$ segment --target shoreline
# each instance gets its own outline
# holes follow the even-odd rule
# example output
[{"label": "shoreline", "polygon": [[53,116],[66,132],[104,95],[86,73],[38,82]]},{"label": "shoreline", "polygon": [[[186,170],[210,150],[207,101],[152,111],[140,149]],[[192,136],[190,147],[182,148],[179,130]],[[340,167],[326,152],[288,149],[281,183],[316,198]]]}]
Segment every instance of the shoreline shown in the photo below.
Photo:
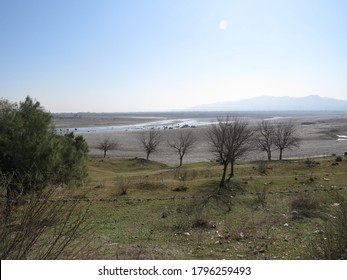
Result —
[{"label": "shoreline", "polygon": [[[338,139],[345,139],[337,136],[347,136],[347,115],[334,114],[295,115],[286,116],[277,112],[273,114],[269,112],[258,115],[256,113],[246,117],[250,125],[255,127],[259,122],[266,118],[271,118],[274,122],[284,120],[289,120],[296,124],[298,128],[298,136],[301,141],[300,147],[291,151],[286,149],[284,152],[284,159],[295,158],[309,158],[319,156],[331,156],[332,154],[343,155],[347,150],[347,143]],[[136,126],[140,129],[128,130],[117,130],[86,132],[74,131],[76,134],[83,135],[89,146],[91,156],[103,155],[96,147],[105,135],[110,136],[119,142],[119,149],[108,152],[108,156],[124,158],[142,158],[146,156],[143,150],[139,139],[141,134],[151,129],[153,122],[163,123],[173,121],[177,123],[180,120],[188,119],[188,114],[182,115],[177,113],[173,119],[164,114],[163,115],[147,116],[137,115],[133,116],[127,115],[126,118],[118,116],[105,118],[103,117],[92,118],[88,117],[83,117],[76,123],[76,119],[64,119],[64,123],[59,122],[66,127],[74,127],[75,124],[84,124],[90,127],[113,125],[124,126]],[[178,157],[175,153],[169,146],[167,142],[177,136],[179,131],[190,130],[195,134],[198,140],[192,152],[186,155],[183,160],[183,163],[203,162],[212,162],[214,158],[206,139],[206,133],[208,125],[193,127],[170,129],[159,129],[164,139],[158,153],[150,154],[150,160],[161,162],[172,166],[178,162]],[[254,151],[250,151],[248,155],[240,160],[258,160],[267,159],[265,152]],[[212,113],[208,112],[206,114],[200,113],[199,117],[189,118],[196,121],[207,122],[211,122],[216,121],[216,117],[212,117]],[[273,154],[274,161],[278,156],[276,150]]]}]

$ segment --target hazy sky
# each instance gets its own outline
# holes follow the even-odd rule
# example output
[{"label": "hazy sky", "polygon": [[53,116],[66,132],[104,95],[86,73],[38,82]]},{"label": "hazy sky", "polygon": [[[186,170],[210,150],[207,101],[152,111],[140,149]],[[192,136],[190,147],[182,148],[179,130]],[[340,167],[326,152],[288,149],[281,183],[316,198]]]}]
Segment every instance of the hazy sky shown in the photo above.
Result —
[{"label": "hazy sky", "polygon": [[23,100],[27,94],[38,100],[50,112],[68,112],[87,111],[104,112],[127,111],[157,111],[186,108],[194,105],[231,100],[237,100],[261,95],[284,96],[304,96],[313,94],[347,100],[347,1],[327,0],[205,0],[160,0],[156,1],[136,0],[54,1],[0,0],[0,97],[15,101]]}]

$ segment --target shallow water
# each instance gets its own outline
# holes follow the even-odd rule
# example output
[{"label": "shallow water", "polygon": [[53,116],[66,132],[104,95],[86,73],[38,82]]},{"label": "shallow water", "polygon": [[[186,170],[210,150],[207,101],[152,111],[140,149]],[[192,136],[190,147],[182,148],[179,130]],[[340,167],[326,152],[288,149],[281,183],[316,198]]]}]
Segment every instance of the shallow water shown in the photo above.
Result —
[{"label": "shallow water", "polygon": [[73,131],[76,133],[86,133],[101,132],[124,131],[131,131],[142,130],[157,129],[155,130],[161,129],[165,130],[166,129],[170,129],[190,127],[196,127],[208,125],[214,122],[201,121],[194,119],[169,119],[167,120],[163,120],[151,122],[142,123],[130,125],[101,126],[71,128],[57,129],[57,133],[58,132],[64,133]]}]

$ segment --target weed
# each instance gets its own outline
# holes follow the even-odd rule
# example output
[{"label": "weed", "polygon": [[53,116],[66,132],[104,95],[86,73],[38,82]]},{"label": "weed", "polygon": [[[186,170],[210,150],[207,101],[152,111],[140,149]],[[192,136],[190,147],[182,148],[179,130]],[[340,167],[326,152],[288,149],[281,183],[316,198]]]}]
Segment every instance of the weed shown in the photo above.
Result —
[{"label": "weed", "polygon": [[316,166],[320,164],[319,162],[309,158],[308,158],[302,162],[309,168],[315,167]]},{"label": "weed", "polygon": [[347,259],[347,202],[345,197],[339,196],[337,201],[331,206],[330,211],[327,216],[328,218],[323,226],[323,233],[317,238],[315,243],[313,246],[313,257],[321,259]]},{"label": "weed", "polygon": [[259,161],[257,167],[257,171],[258,169],[259,174],[264,175],[267,173],[268,163],[265,161]]},{"label": "weed", "polygon": [[[33,195],[22,205],[13,204],[9,209],[7,204],[6,213],[1,211],[0,222],[0,237],[1,241],[0,246],[0,256],[2,260],[7,259],[56,259],[62,256],[71,258],[83,248],[89,244],[87,238],[82,238],[84,244],[75,243],[76,237],[86,237],[85,235],[89,230],[86,225],[87,211],[80,207],[77,202],[65,204],[64,202],[51,202],[51,199],[54,195],[54,187],[41,194],[40,199]],[[5,207],[5,205],[0,206]]]},{"label": "weed", "polygon": [[165,184],[163,182],[156,180],[150,179],[148,176],[144,178],[139,180],[136,182],[134,182],[134,186],[138,189],[143,190],[148,190],[148,191],[152,190],[156,190],[165,188]]},{"label": "weed", "polygon": [[184,185],[182,185],[177,187],[176,187],[172,189],[172,191],[179,192],[186,192],[188,189],[188,187]]},{"label": "weed", "polygon": [[320,216],[321,212],[320,212],[322,207],[321,202],[319,199],[310,195],[299,194],[299,195],[293,198],[290,204],[292,212],[292,216],[293,220],[304,218],[312,217],[316,217]]},{"label": "weed", "polygon": [[336,162],[342,162],[342,157],[341,156],[337,156],[335,159]]},{"label": "weed", "polygon": [[117,191],[116,195],[119,196],[121,196],[126,195],[128,190],[131,183],[130,180],[123,178],[119,178],[121,179],[118,179]]},{"label": "weed", "polygon": [[177,180],[185,182],[188,178],[188,173],[187,169],[180,167],[179,167],[175,169],[175,174],[174,172],[175,177]]},{"label": "weed", "polygon": [[267,185],[265,185],[261,187],[257,187],[255,188],[256,194],[256,204],[264,208],[266,207],[266,201],[267,187],[268,189]]},{"label": "weed", "polygon": [[192,221],[192,228],[205,229],[209,229],[217,227],[210,221],[210,220],[207,214],[204,212],[198,211],[200,212],[195,212],[195,215]]}]

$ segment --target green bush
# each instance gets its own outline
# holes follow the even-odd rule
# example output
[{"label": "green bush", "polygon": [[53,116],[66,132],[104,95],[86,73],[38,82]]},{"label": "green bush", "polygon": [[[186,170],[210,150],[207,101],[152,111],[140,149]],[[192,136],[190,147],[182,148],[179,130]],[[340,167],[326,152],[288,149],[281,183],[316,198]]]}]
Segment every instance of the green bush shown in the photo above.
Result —
[{"label": "green bush", "polygon": [[341,156],[337,156],[335,159],[336,162],[342,162],[342,157]]},{"label": "green bush", "polygon": [[12,184],[6,185],[7,199],[15,198],[19,195],[34,192],[40,192],[47,186],[51,184],[73,184],[81,182],[87,175],[87,171],[85,163],[87,157],[88,147],[82,136],[76,136],[71,133],[63,135],[58,135],[54,128],[51,114],[45,111],[37,101],[33,101],[30,97],[26,97],[25,101],[18,104],[10,102],[6,100],[0,100],[0,171],[4,176],[9,178]]}]

